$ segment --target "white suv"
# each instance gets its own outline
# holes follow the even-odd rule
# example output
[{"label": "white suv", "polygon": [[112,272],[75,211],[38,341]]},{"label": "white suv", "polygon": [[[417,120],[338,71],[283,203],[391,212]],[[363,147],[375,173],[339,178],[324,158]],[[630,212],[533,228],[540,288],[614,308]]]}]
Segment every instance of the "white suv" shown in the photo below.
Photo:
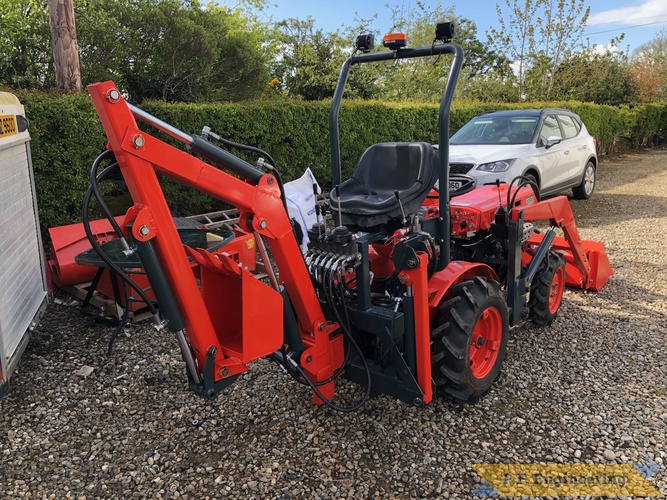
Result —
[{"label": "white suv", "polygon": [[571,187],[575,199],[590,199],[595,187],[597,160],[595,139],[589,134],[579,116],[567,110],[550,108],[552,109],[496,111],[480,114],[461,127],[450,139],[450,174],[464,174],[477,178],[477,185],[493,184],[497,179],[508,184],[514,178],[521,175],[534,179],[544,196],[553,195]]}]

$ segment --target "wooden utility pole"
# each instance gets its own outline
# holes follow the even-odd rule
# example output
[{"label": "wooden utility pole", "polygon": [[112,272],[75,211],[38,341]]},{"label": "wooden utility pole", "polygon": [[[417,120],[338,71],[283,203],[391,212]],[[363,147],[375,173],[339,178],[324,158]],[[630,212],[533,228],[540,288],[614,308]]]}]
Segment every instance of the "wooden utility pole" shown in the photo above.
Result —
[{"label": "wooden utility pole", "polygon": [[74,14],[72,0],[48,0],[52,40],[56,77],[58,89],[65,92],[82,90]]}]

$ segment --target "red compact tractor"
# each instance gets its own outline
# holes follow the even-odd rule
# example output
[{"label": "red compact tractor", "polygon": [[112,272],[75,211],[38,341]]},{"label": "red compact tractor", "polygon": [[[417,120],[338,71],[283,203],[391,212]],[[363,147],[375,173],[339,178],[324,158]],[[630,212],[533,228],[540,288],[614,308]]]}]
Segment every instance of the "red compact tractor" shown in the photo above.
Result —
[{"label": "red compact tractor", "polygon": [[[123,259],[140,260],[160,309],[156,327],[166,327],[177,335],[193,392],[212,399],[260,358],[269,356],[312,392],[314,401],[344,412],[358,409],[373,394],[385,393],[417,407],[431,402],[436,392],[460,402],[474,402],[487,392],[499,374],[506,351],[510,327],[520,322],[525,313],[536,324],[548,325],[557,314],[566,284],[597,291],[613,272],[601,243],[581,241],[566,196],[541,201],[538,187],[529,178],[518,178],[511,184],[476,186],[473,178],[448,175],[449,110],[463,58],[462,47],[450,41],[454,26],[446,22],[437,27],[434,45],[408,49],[404,38],[395,34],[384,41],[388,50],[371,51],[372,36],[359,36],[355,52],[343,65],[330,112],[332,171],[331,213],[307,231],[311,242],[303,255],[287,213],[281,177],[271,157],[261,150],[224,140],[206,127],[201,135],[189,135],[126,102],[112,82],[93,84],[88,88],[109,140],[108,149],[94,164],[84,208],[85,225],[91,197],[102,201],[96,184],[119,167],[134,201],[121,224],[112,221],[119,238],[103,245],[90,241],[100,258],[140,294],[144,293],[124,272]],[[349,71],[359,64],[439,55],[452,54],[450,71],[439,110],[439,147],[423,142],[371,144],[360,159],[351,178],[341,182],[338,112]],[[158,181],[158,172],[239,208],[241,229],[252,234],[269,274],[270,285],[255,278],[238,254],[224,251],[234,236],[231,232],[202,230],[199,238],[181,239]],[[333,402],[335,381],[341,376],[366,388],[360,399],[347,407]],[[136,118],[186,144],[192,155],[171,146],[136,127]],[[239,147],[254,151],[263,158],[255,167],[227,150]],[[548,221],[550,228],[540,233],[532,224],[538,220]],[[116,162],[98,172],[104,159]],[[565,237],[556,237],[557,227]]]}]

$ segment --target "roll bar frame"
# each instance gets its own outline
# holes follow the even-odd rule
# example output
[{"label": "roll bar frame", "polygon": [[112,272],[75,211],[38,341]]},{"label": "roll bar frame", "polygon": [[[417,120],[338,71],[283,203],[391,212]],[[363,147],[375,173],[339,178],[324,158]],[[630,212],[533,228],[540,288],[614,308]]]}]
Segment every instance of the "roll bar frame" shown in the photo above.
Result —
[{"label": "roll bar frame", "polygon": [[358,64],[423,57],[444,54],[452,54],[453,58],[448,78],[440,103],[438,119],[439,175],[439,209],[440,223],[437,227],[437,236],[441,242],[440,256],[436,268],[438,270],[444,269],[450,261],[450,230],[449,175],[449,124],[450,110],[456,85],[464,59],[463,49],[456,43],[448,42],[413,48],[403,48],[392,51],[385,51],[354,54],[343,63],[333,97],[329,115],[332,179],[333,186],[339,185],[341,180],[340,142],[339,127],[339,110],[351,66]]}]

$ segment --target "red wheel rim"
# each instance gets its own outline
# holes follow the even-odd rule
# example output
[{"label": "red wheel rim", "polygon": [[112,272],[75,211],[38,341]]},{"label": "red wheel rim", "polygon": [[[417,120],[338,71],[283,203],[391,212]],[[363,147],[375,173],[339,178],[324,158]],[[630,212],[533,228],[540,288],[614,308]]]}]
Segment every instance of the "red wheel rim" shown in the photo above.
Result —
[{"label": "red wheel rim", "polygon": [[495,307],[489,307],[483,311],[478,319],[473,332],[470,347],[469,357],[470,363],[470,369],[472,376],[478,379],[482,379],[490,373],[497,359],[502,340],[503,328],[502,320],[500,312]]},{"label": "red wheel rim", "polygon": [[562,266],[559,266],[555,272],[550,287],[548,305],[550,314],[555,314],[558,310],[562,299],[565,283],[565,274]]}]

